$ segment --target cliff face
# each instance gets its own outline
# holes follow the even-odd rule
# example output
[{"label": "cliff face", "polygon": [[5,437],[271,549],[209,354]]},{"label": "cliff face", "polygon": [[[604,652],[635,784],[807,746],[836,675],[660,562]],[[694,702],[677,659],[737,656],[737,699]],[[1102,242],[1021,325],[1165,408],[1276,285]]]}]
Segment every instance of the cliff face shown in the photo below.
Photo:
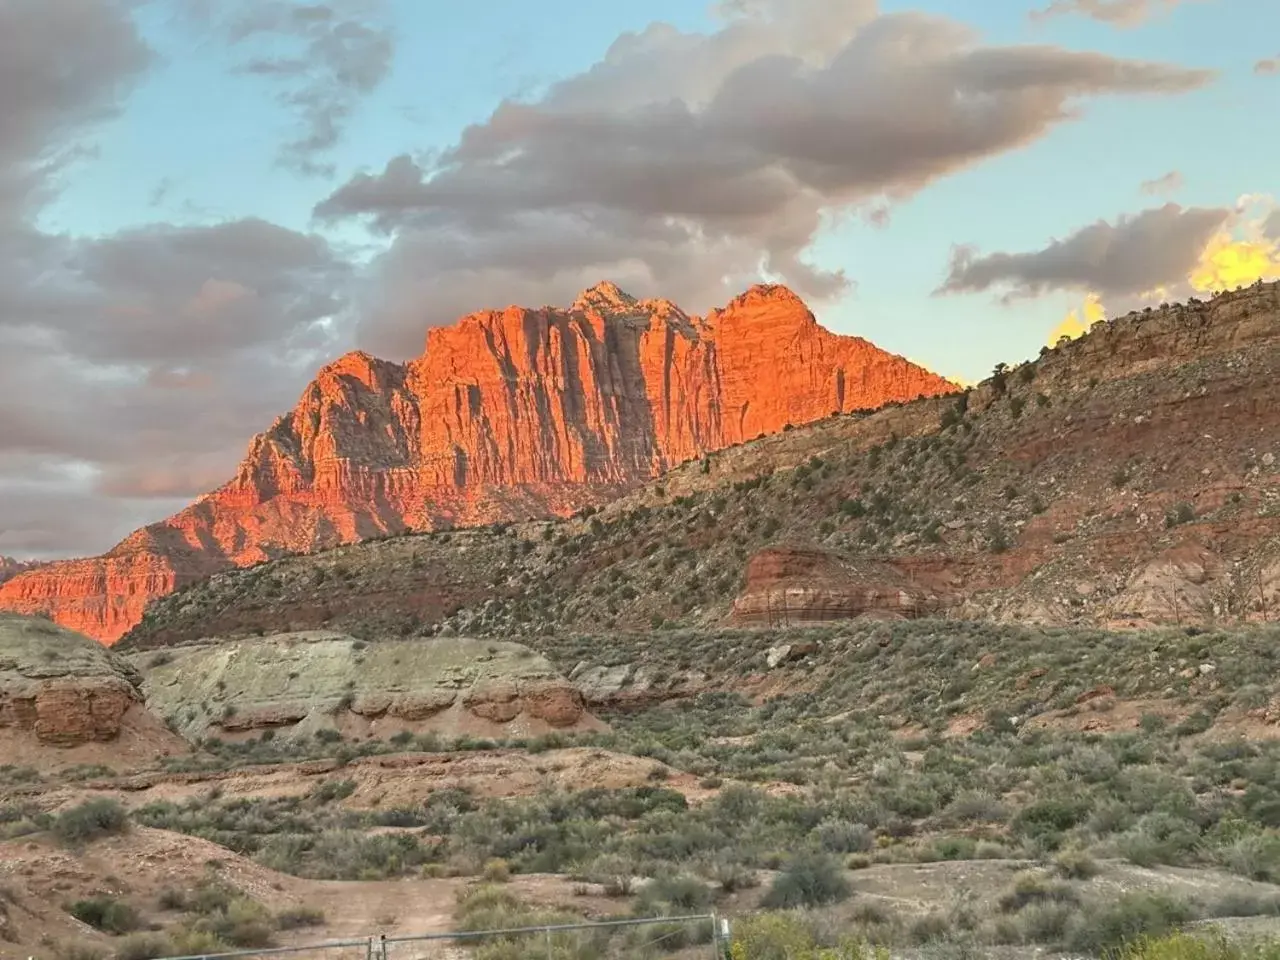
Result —
[{"label": "cliff face", "polygon": [[53,563],[15,576],[0,587],[0,608],[49,614],[55,621],[111,644],[137,622],[149,600],[222,569],[384,534],[572,512],[625,492],[677,463],[758,436],[829,415],[953,391],[953,384],[859,338],[837,336],[821,328],[803,302],[785,287],[759,286],[701,319],[664,300],[637,301],[608,283],[583,292],[569,309],[511,309],[470,314],[452,327],[430,330],[424,355],[402,366],[353,352],[320,370],[294,409],[254,439],[233,480],[171,518],[137,531],[102,557]]},{"label": "cliff face", "polygon": [[[64,748],[66,760],[133,759],[186,751],[185,745],[146,712],[141,691],[142,678],[123,658],[45,620],[0,613],[0,755],[8,762],[48,765],[59,761],[42,748]],[[94,752],[93,745],[108,745],[103,752]]]},{"label": "cliff face", "polygon": [[0,584],[24,571],[39,565],[33,562],[24,562],[5,556],[0,556]]}]

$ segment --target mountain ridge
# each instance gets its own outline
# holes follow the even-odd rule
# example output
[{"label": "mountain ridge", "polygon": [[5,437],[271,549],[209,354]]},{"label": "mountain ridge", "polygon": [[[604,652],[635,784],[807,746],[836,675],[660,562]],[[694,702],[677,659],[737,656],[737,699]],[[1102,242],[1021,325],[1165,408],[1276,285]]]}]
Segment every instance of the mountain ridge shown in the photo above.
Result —
[{"label": "mountain ridge", "polygon": [[372,638],[390,635],[609,636],[664,627],[703,629],[737,619],[781,624],[856,616],[933,616],[1012,623],[1130,628],[1164,624],[1203,627],[1274,621],[1280,609],[1280,282],[1112,319],[1016,368],[1003,367],[972,390],[824,420],[714,453],[569,521],[394,538],[224,574],[154,605],[123,645],[145,647],[294,627],[340,629]]},{"label": "mountain ridge", "polygon": [[666,299],[636,300],[609,282],[582,291],[569,309],[512,307],[469,314],[451,326],[429,329],[423,354],[401,365],[354,350],[321,367],[291,410],[254,438],[233,477],[171,517],[135,531],[100,557],[55,562],[0,585],[0,609],[41,614],[110,644],[137,622],[149,600],[224,569],[394,533],[559,515],[605,502],[676,465],[737,443],[832,414],[953,392],[956,385],[860,338],[836,335],[822,328],[802,300],[784,286],[756,285],[705,317],[691,316]]}]

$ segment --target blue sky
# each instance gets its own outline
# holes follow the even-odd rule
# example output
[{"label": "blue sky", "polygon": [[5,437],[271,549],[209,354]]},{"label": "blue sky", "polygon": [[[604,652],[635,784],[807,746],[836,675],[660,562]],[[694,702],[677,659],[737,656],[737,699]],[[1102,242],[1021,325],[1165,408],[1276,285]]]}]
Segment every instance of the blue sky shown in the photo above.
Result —
[{"label": "blue sky", "polygon": [[[967,22],[993,43],[1041,43],[1220,70],[1217,83],[1178,97],[1127,97],[1086,103],[1081,120],[1063,124],[1029,147],[1001,154],[936,183],[893,210],[884,227],[856,221],[826,232],[812,251],[819,264],[846,270],[858,286],[850,296],[819,311],[821,322],[840,332],[860,334],[950,375],[979,379],[998,360],[1015,360],[1033,353],[1079,295],[1062,293],[1003,307],[988,293],[934,299],[953,243],[973,243],[984,251],[1034,249],[1097,218],[1109,219],[1164,201],[1140,194],[1139,184],[1177,169],[1186,183],[1172,198],[1183,205],[1230,205],[1240,193],[1280,193],[1280,124],[1266,122],[1280,107],[1280,78],[1253,74],[1252,65],[1280,47],[1280,4],[1264,0],[1189,3],[1126,30],[1077,15],[1032,22],[1019,0],[883,2],[882,10],[923,10]],[[200,223],[252,215],[298,230],[311,229],[311,208],[328,190],[357,170],[376,170],[395,154],[428,152],[452,145],[466,125],[483,120],[505,96],[531,96],[551,82],[590,68],[619,34],[661,19],[688,31],[713,31],[718,25],[707,4],[674,0],[621,0],[608,4],[555,0],[533,5],[515,0],[444,4],[397,0],[390,11],[398,49],[386,82],[360,104],[331,158],[332,177],[301,177],[275,163],[276,150],[295,120],[265,92],[260,78],[235,74],[235,52],[213,39],[195,37],[161,4],[144,13],[145,34],[166,60],[132,96],[123,114],[96,135],[97,155],[71,170],[60,200],[46,210],[41,222],[53,229],[101,235],[150,220]],[[341,226],[329,230],[339,242],[368,241],[363,230]],[[475,309],[494,305],[477,289]]]},{"label": "blue sky", "polygon": [[[576,291],[606,278],[641,296],[663,295],[701,313],[761,279],[781,279],[798,289],[827,328],[866,338],[949,376],[970,381],[1038,352],[1070,314],[1092,317],[1280,273],[1280,75],[1263,63],[1280,56],[1280,4],[1272,0],[881,0],[805,0],[724,0],[732,15],[709,0],[482,0],[464,5],[417,0],[13,0],[0,6],[0,380],[0,554],[45,557],[100,552],[141,523],[164,516],[230,477],[250,438],[291,406],[319,364],[354,346],[398,360],[419,352],[427,327],[481,308],[568,302]],[[1060,15],[1031,17],[1052,2]]]}]

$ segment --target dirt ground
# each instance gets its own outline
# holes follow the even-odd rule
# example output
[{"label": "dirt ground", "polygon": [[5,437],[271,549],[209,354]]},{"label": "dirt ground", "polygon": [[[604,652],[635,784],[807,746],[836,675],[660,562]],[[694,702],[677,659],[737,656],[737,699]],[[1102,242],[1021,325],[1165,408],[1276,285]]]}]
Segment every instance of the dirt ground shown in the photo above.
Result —
[{"label": "dirt ground", "polygon": [[509,798],[527,796],[549,789],[612,789],[656,785],[682,792],[693,803],[712,797],[718,790],[703,788],[699,777],[673,769],[658,761],[594,748],[568,748],[532,754],[517,750],[447,753],[402,753],[358,758],[343,766],[328,760],[195,773],[148,773],[51,784],[16,785],[0,789],[0,801],[26,800],[52,812],[94,797],[111,797],[131,809],[157,801],[179,802],[207,795],[214,788],[224,797],[263,798],[305,795],[325,780],[352,780],[357,787],[341,804],[352,810],[390,809],[420,805],[433,793],[446,788],[465,788],[479,797]]},{"label": "dirt ground", "polygon": [[[210,842],[162,830],[134,827],[125,833],[100,840],[79,851],[65,849],[45,834],[0,843],[0,960],[55,957],[61,944],[84,941],[111,950],[113,939],[74,920],[63,907],[74,900],[105,894],[128,900],[140,910],[146,923],[159,928],[180,918],[159,906],[160,893],[168,888],[192,889],[204,878],[215,876],[275,910],[304,906],[324,911],[324,925],[277,935],[284,946],[384,934],[390,937],[442,933],[453,928],[457,895],[476,880],[455,878],[372,881],[311,881],[276,873]],[[962,898],[989,908],[1020,872],[1036,866],[1026,861],[989,860],[919,864],[882,864],[849,873],[855,896],[828,911],[836,924],[868,901],[878,901],[905,917],[947,908]],[[1178,897],[1220,898],[1227,895],[1280,894],[1280,888],[1212,871],[1174,868],[1145,869],[1117,861],[1103,861],[1098,876],[1080,883],[1081,893],[1103,901],[1129,890],[1163,891]],[[601,888],[550,875],[513,876],[508,888],[518,898],[533,905],[569,911],[591,919],[606,919],[631,909],[628,898],[607,898]],[[765,873],[762,887],[737,893],[719,903],[716,910],[730,918],[755,910],[770,876]],[[398,946],[397,960],[439,960],[459,954],[455,947],[443,942]],[[1280,918],[1225,921],[1253,933],[1280,934]],[[329,960],[346,960],[341,951],[329,954]]]}]

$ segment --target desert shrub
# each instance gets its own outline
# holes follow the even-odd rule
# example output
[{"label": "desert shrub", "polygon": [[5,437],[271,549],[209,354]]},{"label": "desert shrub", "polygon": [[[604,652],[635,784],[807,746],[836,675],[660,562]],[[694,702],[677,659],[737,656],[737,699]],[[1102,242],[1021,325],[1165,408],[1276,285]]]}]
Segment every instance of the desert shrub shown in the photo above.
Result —
[{"label": "desert shrub", "polygon": [[352,780],[328,780],[320,783],[310,791],[310,797],[316,804],[323,804],[347,798],[356,790],[356,783]]},{"label": "desert shrub", "polygon": [[706,876],[725,893],[733,893],[740,890],[755,888],[759,883],[759,878],[755,871],[745,865],[727,860],[718,860],[707,869]]},{"label": "desert shrub", "polygon": [[186,891],[175,888],[166,888],[159,894],[157,902],[160,909],[176,911],[181,910],[187,910],[189,905],[189,897]]},{"label": "desert shrub", "polygon": [[117,946],[115,952],[115,960],[150,960],[171,955],[173,947],[168,937],[154,933],[135,933],[124,938]]},{"label": "desert shrub", "polygon": [[851,894],[851,887],[838,862],[826,855],[802,854],[794,859],[774,880],[761,903],[766,909],[785,909],[801,907],[815,907],[844,900]]},{"label": "desert shrub", "polygon": [[1006,912],[1018,912],[1032,903],[1048,902],[1075,903],[1078,899],[1076,893],[1066,884],[1049,880],[1044,874],[1029,872],[1017,877],[1012,887],[999,897],[998,904],[1000,909]]},{"label": "desert shrub", "polygon": [[1116,960],[1280,960],[1280,940],[1273,939],[1254,943],[1233,941],[1220,936],[1214,937],[1197,936],[1181,932],[1159,937],[1142,937],[1129,944],[1116,954]]},{"label": "desert shrub", "polygon": [[232,899],[225,908],[206,920],[206,929],[221,941],[240,948],[260,948],[273,946],[273,919],[264,906],[246,897],[238,896]]},{"label": "desert shrub", "polygon": [[1072,949],[1098,956],[1118,950],[1145,937],[1163,937],[1174,931],[1178,926],[1191,920],[1193,915],[1189,905],[1165,895],[1143,892],[1126,892],[1113,900],[1077,915],[1067,935],[1067,943]]},{"label": "desert shrub", "polygon": [[1097,875],[1099,868],[1097,863],[1087,851],[1077,848],[1059,851],[1053,859],[1053,868],[1060,876],[1071,879],[1089,879]]},{"label": "desert shrub", "polygon": [[275,927],[280,930],[291,930],[315,926],[323,926],[326,918],[324,913],[321,909],[305,906],[299,906],[280,911],[275,916]]},{"label": "desert shrub", "polygon": [[729,960],[873,960],[888,960],[887,951],[870,947],[849,938],[834,947],[823,947],[818,944],[813,932],[798,914],[762,913],[740,919],[734,926],[729,952]]},{"label": "desert shrub", "polygon": [[1268,831],[1261,833],[1249,833],[1238,837],[1217,851],[1216,857],[1220,864],[1231,872],[1254,880],[1268,882],[1280,882],[1280,831]]},{"label": "desert shrub", "polygon": [[228,952],[232,946],[218,938],[216,934],[207,929],[183,928],[170,933],[172,955],[190,956],[195,955],[207,955]]},{"label": "desert shrub", "polygon": [[54,834],[65,843],[76,844],[89,842],[103,836],[121,833],[128,828],[127,816],[122,806],[116,801],[104,798],[91,800],[62,812],[56,818],[53,824]]},{"label": "desert shrub", "polygon": [[639,915],[660,915],[670,912],[670,907],[682,911],[699,911],[710,906],[713,899],[710,888],[698,878],[683,874],[660,877],[649,882],[641,892],[636,910]]},{"label": "desert shrub", "polygon": [[57,944],[56,955],[60,960],[105,960],[108,956],[105,950],[94,944],[79,942]]},{"label": "desert shrub", "polygon": [[1080,908],[1074,903],[1063,901],[1043,900],[1030,903],[1016,914],[1015,921],[1020,940],[1025,943],[1056,944],[1063,942],[1066,938],[1072,922],[1078,914]]},{"label": "desert shrub", "polygon": [[136,910],[129,904],[108,896],[100,896],[74,902],[67,908],[67,912],[80,921],[105,932],[118,935],[128,933],[138,929],[140,925],[140,920]]},{"label": "desert shrub", "polygon": [[485,863],[482,874],[484,881],[491,883],[506,883],[510,878],[511,872],[508,864],[504,859],[494,858]]},{"label": "desert shrub", "polygon": [[816,838],[823,849],[833,853],[857,853],[870,851],[874,844],[874,835],[866,825],[833,819],[828,819],[819,824],[815,832]]},{"label": "desert shrub", "polygon": [[[462,931],[474,932],[526,927],[549,926],[580,922],[581,918],[569,913],[536,909],[523,903],[505,888],[491,885],[480,885],[460,891],[455,915],[456,928]],[[528,956],[549,956],[554,960],[569,960],[596,955],[584,949],[595,939],[588,931],[558,931],[550,935],[509,935],[477,941],[472,953],[474,960],[520,960]]]}]

